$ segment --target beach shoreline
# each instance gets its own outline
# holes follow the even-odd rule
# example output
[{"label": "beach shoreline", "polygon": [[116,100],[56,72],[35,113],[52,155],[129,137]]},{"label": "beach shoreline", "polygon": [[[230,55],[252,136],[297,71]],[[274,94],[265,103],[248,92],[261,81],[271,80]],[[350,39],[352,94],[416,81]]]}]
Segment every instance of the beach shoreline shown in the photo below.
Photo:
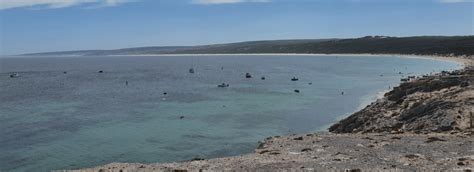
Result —
[{"label": "beach shoreline", "polygon": [[230,54],[150,54],[128,55],[106,55],[111,57],[116,56],[135,56],[150,57],[157,56],[155,57],[164,56],[174,56],[178,57],[183,56],[291,56],[343,56],[348,57],[346,56],[361,57],[381,57],[379,56],[388,57],[400,57],[407,58],[428,59],[435,60],[450,61],[464,64],[468,63],[472,63],[472,60],[464,58],[446,56],[430,55],[403,54],[336,54],[322,54],[300,53],[244,53],[246,54],[238,53],[234,54],[228,53]]},{"label": "beach shoreline", "polygon": [[[134,56],[139,57],[171,57],[169,56],[178,57],[201,56],[338,56],[349,57],[347,56],[354,57],[398,57],[405,58],[424,59],[444,61],[455,62],[464,66],[462,67],[469,66],[474,66],[474,57],[470,56],[456,57],[452,56],[436,55],[428,55],[406,54],[363,54],[365,53],[359,54],[322,54],[300,53],[237,53],[233,54],[229,53],[227,54],[139,54],[133,55],[135,54],[125,55],[107,55],[105,56],[112,57]],[[40,57],[38,58],[45,57],[93,57],[95,56],[72,55],[68,55],[66,56],[34,56],[35,58]],[[17,57],[33,57],[33,56],[25,56],[17,55],[15,56],[1,56],[0,58]]]}]

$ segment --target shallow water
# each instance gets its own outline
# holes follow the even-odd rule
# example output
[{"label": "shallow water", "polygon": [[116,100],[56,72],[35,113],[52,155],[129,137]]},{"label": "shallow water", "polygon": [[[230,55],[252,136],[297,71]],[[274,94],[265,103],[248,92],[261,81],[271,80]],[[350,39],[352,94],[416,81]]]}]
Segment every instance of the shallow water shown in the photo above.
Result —
[{"label": "shallow water", "polygon": [[[324,129],[339,118],[364,106],[378,93],[398,84],[401,76],[426,74],[432,72],[459,68],[459,64],[432,60],[391,57],[309,56],[288,56],[198,56],[122,57],[72,57],[6,58],[0,60],[0,171],[47,171],[55,169],[71,169],[87,167],[113,162],[139,162],[146,163],[190,160],[195,157],[211,158],[252,152],[258,141],[268,136],[310,132]],[[216,88],[222,82],[230,83],[230,88]],[[19,72],[20,78],[9,78],[10,72]],[[249,80],[244,77],[247,71],[255,77]],[[187,73],[190,66],[196,70],[195,74]],[[299,81],[294,82],[290,80],[294,76],[299,77]],[[293,93],[298,88],[302,93]],[[267,80],[261,80],[260,76],[265,76]]]}]

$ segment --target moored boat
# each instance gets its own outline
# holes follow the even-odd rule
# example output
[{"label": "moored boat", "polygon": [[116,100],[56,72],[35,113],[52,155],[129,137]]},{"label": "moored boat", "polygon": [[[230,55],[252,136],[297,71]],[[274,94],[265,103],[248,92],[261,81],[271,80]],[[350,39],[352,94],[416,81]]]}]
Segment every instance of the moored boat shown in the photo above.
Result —
[{"label": "moored boat", "polygon": [[231,85],[224,83],[220,84],[219,83],[218,87],[223,88],[229,87]]},{"label": "moored boat", "polygon": [[250,73],[246,73],[245,77],[248,78],[252,78],[251,74]]}]

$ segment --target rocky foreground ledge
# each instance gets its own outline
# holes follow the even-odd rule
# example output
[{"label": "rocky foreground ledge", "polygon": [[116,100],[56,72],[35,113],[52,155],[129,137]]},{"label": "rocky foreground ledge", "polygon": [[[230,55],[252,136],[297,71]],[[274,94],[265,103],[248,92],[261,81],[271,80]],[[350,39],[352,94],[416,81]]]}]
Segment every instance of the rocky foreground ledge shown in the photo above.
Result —
[{"label": "rocky foreground ledge", "polygon": [[377,171],[390,170],[457,170],[461,171],[474,169],[474,139],[473,135],[458,134],[454,135],[448,134],[328,134],[314,134],[267,138],[255,151],[255,153],[240,156],[207,160],[200,160],[178,163],[156,164],[136,164],[114,163],[91,169],[80,170],[84,172],[127,171],[171,171],[176,170],[205,171],[224,171],[231,170],[240,171],[244,170],[251,171],[296,170],[307,171],[320,170],[359,171],[368,169]]},{"label": "rocky foreground ledge", "polygon": [[413,170],[444,171],[474,171],[474,130],[473,126],[474,114],[474,68],[469,66],[462,70],[451,72],[445,72],[435,75],[412,79],[402,84],[386,94],[383,99],[378,100],[360,111],[340,121],[329,128],[332,133],[320,133],[286,136],[276,136],[265,139],[253,153],[239,156],[204,160],[198,160],[176,163],[154,164],[114,163],[98,167],[75,171],[88,172],[101,172],[112,171],[117,172],[140,171],[230,171],[273,171],[277,170],[308,171],[330,170],[335,171],[409,171]]}]

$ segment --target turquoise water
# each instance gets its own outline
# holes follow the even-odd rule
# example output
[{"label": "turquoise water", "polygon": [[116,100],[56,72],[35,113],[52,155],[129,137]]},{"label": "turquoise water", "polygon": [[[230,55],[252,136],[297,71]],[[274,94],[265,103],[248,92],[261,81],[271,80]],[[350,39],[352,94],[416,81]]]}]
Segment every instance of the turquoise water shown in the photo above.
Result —
[{"label": "turquoise water", "polygon": [[[55,169],[72,169],[88,167],[114,162],[140,162],[144,163],[182,161],[197,157],[212,158],[252,152],[258,141],[270,136],[309,132],[321,130],[341,117],[356,110],[367,103],[378,93],[399,84],[400,77],[460,68],[456,63],[422,59],[413,59],[393,57],[309,56],[194,56],[126,57],[52,57],[30,58],[0,58],[0,171],[47,171]],[[230,83],[230,88],[217,88],[221,82]],[[17,78],[8,77],[13,71],[21,75]],[[244,77],[247,71],[254,76],[251,80]],[[196,74],[187,73],[190,67],[194,67]],[[294,82],[289,79],[295,76],[301,80]],[[295,93],[294,89],[299,89],[302,93]]]}]

